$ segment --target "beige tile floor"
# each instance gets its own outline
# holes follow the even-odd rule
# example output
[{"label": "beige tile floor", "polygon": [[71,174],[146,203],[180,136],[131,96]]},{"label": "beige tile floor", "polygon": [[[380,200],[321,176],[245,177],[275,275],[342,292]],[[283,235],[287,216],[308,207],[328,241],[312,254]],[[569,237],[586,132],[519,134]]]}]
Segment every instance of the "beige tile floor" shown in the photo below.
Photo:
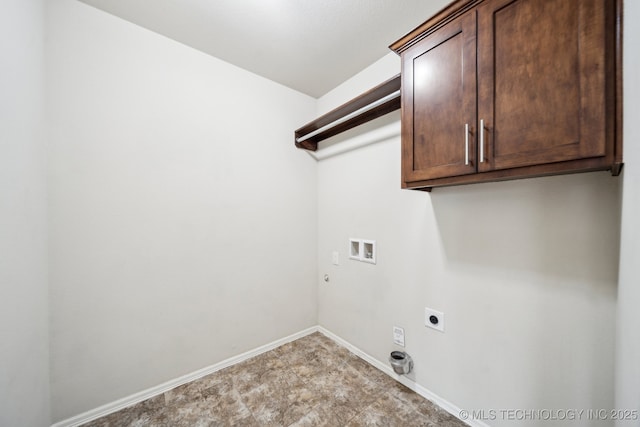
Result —
[{"label": "beige tile floor", "polygon": [[163,394],[84,425],[93,427],[132,426],[210,427],[217,426],[327,426],[331,427],[354,426],[442,426],[449,427],[466,426],[462,422],[427,400],[418,395],[321,334],[315,333],[251,359],[171,390]]}]

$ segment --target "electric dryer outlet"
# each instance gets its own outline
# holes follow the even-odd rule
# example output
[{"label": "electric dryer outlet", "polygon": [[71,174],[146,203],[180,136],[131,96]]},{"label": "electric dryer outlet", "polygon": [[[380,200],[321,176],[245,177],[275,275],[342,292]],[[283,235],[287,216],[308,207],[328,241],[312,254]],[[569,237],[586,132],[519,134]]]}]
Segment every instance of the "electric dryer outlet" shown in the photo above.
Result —
[{"label": "electric dryer outlet", "polygon": [[444,313],[430,308],[425,308],[425,326],[432,328],[441,332],[444,332],[444,323],[445,319],[444,317]]}]

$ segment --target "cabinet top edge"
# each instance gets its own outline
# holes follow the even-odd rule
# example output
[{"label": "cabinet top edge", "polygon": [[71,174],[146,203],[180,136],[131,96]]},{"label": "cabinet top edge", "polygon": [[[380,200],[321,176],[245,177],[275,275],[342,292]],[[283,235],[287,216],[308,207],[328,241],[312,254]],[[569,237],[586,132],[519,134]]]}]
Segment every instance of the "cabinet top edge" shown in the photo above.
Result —
[{"label": "cabinet top edge", "polygon": [[414,29],[390,45],[389,48],[396,53],[400,54],[407,49],[436,30],[474,7],[484,0],[455,0]]}]

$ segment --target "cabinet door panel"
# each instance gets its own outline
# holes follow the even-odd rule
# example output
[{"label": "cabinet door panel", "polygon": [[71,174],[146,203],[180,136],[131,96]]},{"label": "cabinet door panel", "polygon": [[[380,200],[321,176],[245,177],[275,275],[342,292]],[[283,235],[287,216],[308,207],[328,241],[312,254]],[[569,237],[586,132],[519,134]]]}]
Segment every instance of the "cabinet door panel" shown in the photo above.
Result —
[{"label": "cabinet door panel", "polygon": [[[476,111],[475,13],[469,13],[444,27],[410,48],[403,56],[403,168],[403,178],[404,182],[475,173],[475,141],[474,134]],[[470,131],[465,135],[465,124]]]},{"label": "cabinet door panel", "polygon": [[605,26],[604,0],[489,0],[478,6],[478,67],[479,71],[478,118],[485,120],[485,162],[479,165],[479,170],[484,171],[602,156],[606,155],[605,88],[604,30]]}]

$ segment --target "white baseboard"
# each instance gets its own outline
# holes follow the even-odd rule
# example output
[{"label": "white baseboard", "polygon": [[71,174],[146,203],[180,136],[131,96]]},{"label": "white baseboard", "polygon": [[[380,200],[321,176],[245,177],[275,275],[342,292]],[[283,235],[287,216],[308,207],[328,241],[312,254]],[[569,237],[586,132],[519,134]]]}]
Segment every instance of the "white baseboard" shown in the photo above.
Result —
[{"label": "white baseboard", "polygon": [[[459,419],[462,409],[445,399],[439,396],[412,380],[402,375],[397,375],[389,365],[380,361],[338,336],[321,326],[318,326],[318,331],[358,356],[375,367],[428,400],[439,406],[454,416]],[[472,420],[466,419],[461,421],[472,427],[490,427],[483,422],[476,420]]]},{"label": "white baseboard", "polygon": [[[316,332],[321,333],[360,357],[375,367],[458,418],[461,411],[459,407],[433,393],[405,376],[399,376],[386,364],[376,359],[335,334],[320,326],[315,326],[230,358],[218,363],[153,387],[56,423],[50,427],[75,427],[118,411],[163,393],[179,386],[198,379],[276,348],[282,345]],[[470,426],[475,427],[490,427],[481,421],[472,420],[461,420]]]},{"label": "white baseboard", "polygon": [[318,326],[312,327],[233,357],[210,366],[166,382],[159,385],[112,402],[62,421],[55,423],[50,427],[75,427],[118,411],[163,393],[179,386],[198,379],[271,350],[289,342],[293,341],[318,331]]}]

